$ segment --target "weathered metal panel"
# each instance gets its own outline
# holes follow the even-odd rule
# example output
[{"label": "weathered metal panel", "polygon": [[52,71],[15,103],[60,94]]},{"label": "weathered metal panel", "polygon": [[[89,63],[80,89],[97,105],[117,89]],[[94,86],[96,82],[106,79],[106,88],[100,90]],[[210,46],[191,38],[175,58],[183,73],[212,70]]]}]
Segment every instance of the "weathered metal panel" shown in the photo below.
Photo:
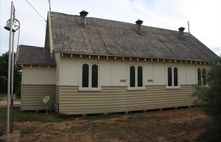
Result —
[{"label": "weathered metal panel", "polygon": [[20,45],[18,51],[19,49],[18,55],[16,61],[17,61],[16,64],[22,64],[39,65],[56,65],[56,62],[53,56],[51,59],[50,49],[48,48],[29,46],[24,45]]},{"label": "weathered metal panel", "polygon": [[80,23],[81,16],[64,14],[55,12],[51,12],[51,26],[53,35],[52,36],[54,44],[54,50],[61,52],[84,53],[92,54],[113,55],[143,57],[147,58],[147,57],[179,59],[204,60],[209,60],[218,56],[193,36],[191,34],[185,33],[185,35],[182,39],[178,36],[180,35],[179,31],[175,31],[164,29],[146,26],[142,26],[142,33],[141,35],[136,32],[137,25],[123,22],[94,18],[87,17],[87,24],[83,27]]},{"label": "weathered metal panel", "polygon": [[[109,55],[128,56],[150,58],[180,59],[197,60],[203,60],[208,61],[218,56],[191,34],[185,33],[183,38],[179,38],[180,32],[176,31],[158,28],[146,26],[142,26],[142,35],[138,34],[136,30],[136,24],[121,22],[117,21],[94,18],[87,17],[87,25],[83,27],[80,23],[80,17],[76,15],[71,15],[54,12],[49,13],[50,19],[49,17],[50,22],[48,23],[47,30],[46,45],[49,45],[49,38],[53,48],[55,52],[64,52],[79,53],[94,54]],[[51,57],[49,48],[44,48],[20,45],[18,50],[18,54],[16,57],[17,64],[27,64],[50,65],[56,65],[55,59]]]}]

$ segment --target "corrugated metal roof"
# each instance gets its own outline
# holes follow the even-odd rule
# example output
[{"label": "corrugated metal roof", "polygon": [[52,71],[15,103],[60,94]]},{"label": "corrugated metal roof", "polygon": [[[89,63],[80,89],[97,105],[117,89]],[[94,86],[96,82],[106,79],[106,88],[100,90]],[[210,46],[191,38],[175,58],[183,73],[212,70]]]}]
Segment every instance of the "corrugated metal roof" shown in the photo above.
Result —
[{"label": "corrugated metal roof", "polygon": [[208,60],[212,59],[218,56],[197,39],[193,36],[191,34],[185,33],[183,38],[178,37],[180,35],[179,31],[175,31],[145,26],[142,25],[142,33],[141,35],[137,33],[137,25],[135,24],[96,18],[87,17],[87,25],[84,27],[80,25],[81,17],[77,15],[69,15],[55,12],[51,12],[51,27],[52,31],[53,47],[55,52],[68,52],[72,53],[93,54],[125,56],[138,57],[155,58],[197,60]]},{"label": "corrugated metal roof", "polygon": [[48,48],[37,47],[24,45],[20,45],[17,52],[18,55],[16,55],[16,64],[20,64],[27,65],[25,64],[34,65],[56,65],[56,60],[55,62],[54,56],[52,59],[50,53],[50,49]]}]

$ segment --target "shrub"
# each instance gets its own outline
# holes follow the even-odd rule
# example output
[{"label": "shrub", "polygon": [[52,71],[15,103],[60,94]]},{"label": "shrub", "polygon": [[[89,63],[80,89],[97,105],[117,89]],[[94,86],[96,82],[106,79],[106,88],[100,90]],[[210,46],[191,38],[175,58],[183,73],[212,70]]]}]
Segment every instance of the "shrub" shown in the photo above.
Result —
[{"label": "shrub", "polygon": [[7,91],[7,78],[4,76],[0,76],[0,93],[6,93]]},{"label": "shrub", "polygon": [[221,58],[217,58],[210,62],[211,66],[206,75],[206,80],[207,86],[203,86],[195,85],[195,90],[192,96],[197,98],[196,99],[194,102],[194,104],[200,106],[205,113],[211,117],[213,121],[213,125],[214,131],[213,140],[216,139],[220,139],[221,137],[221,93]]},{"label": "shrub", "polygon": [[18,84],[17,90],[16,93],[16,97],[21,98],[21,80]]}]

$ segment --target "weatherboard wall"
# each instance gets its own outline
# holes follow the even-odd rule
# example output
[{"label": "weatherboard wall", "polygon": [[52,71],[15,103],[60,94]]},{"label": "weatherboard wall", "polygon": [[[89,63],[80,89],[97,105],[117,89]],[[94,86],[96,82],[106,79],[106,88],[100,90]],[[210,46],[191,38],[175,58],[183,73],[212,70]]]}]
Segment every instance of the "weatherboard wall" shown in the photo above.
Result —
[{"label": "weatherboard wall", "polygon": [[[43,97],[48,91],[51,99],[55,96],[55,104],[56,102],[55,110],[60,113],[73,114],[105,113],[118,112],[125,112],[139,110],[143,110],[172,107],[187,106],[192,105],[193,98],[191,98],[192,91],[192,84],[197,84],[197,68],[208,68],[208,65],[192,63],[186,63],[177,61],[165,62],[161,60],[157,61],[156,59],[152,61],[150,60],[145,61],[142,59],[133,58],[133,59],[118,57],[116,59],[113,57],[103,57],[83,55],[83,56],[57,53],[55,54],[57,63],[56,67],[52,66],[36,66],[26,65],[23,67],[22,82],[22,87],[21,110],[45,110],[45,105],[42,101]],[[96,63],[99,67],[99,74],[100,90],[82,90],[81,86],[82,72],[82,66],[85,62],[91,64]],[[135,66],[139,65],[143,67],[143,80],[144,88],[137,90],[131,90],[129,87],[129,69],[131,65]],[[167,67],[178,67],[179,84],[179,88],[167,88]]]},{"label": "weatherboard wall", "polygon": [[[113,57],[101,57],[95,56],[81,55],[60,54],[58,58],[60,58],[59,65],[57,66],[59,73],[56,85],[56,92],[58,92],[59,110],[60,113],[64,113],[72,115],[77,114],[111,113],[112,112],[124,112],[140,110],[157,109],[172,107],[191,106],[193,101],[191,97],[193,91],[192,89],[192,85],[197,83],[197,68],[208,68],[208,65],[198,63],[190,62],[187,63],[178,61],[164,62],[161,60],[157,61],[156,59],[152,61],[150,60],[145,61],[142,59],[133,58],[132,61],[128,58],[117,57],[116,59]],[[82,74],[82,65],[85,63],[92,64],[94,63],[99,65],[99,75],[100,89],[96,90],[82,90],[81,86]],[[129,85],[129,67],[132,65],[136,66],[140,64],[143,68],[143,80],[144,88],[137,90],[130,90]],[[179,84],[179,88],[167,88],[167,67],[178,67]]]},{"label": "weatherboard wall", "polygon": [[50,98],[50,102],[48,104],[48,108],[51,109],[51,105],[55,92],[55,85],[38,85],[40,84],[24,85],[25,84],[21,85],[21,110],[25,111],[26,110],[45,110],[46,108],[46,104],[43,103],[43,97],[47,94],[48,94]]},{"label": "weatherboard wall", "polygon": [[22,75],[21,94],[21,110],[25,111],[26,110],[44,110],[46,109],[46,105],[43,102],[43,98],[48,92],[48,96],[49,94],[51,100],[49,104],[48,105],[50,109],[51,107],[51,103],[53,99],[55,92],[55,71],[56,71],[54,66],[38,66],[24,65],[22,69]]},{"label": "weatherboard wall", "polygon": [[80,115],[90,114],[101,113],[124,112],[135,111],[139,110],[144,111],[151,109],[160,109],[174,107],[187,106],[191,106],[194,98],[191,98],[192,90],[192,85],[181,85],[181,89],[177,90],[166,90],[164,85],[154,85],[152,86],[146,86],[146,90],[142,90],[127,91],[127,87],[119,86],[106,86],[102,87],[102,91],[98,92],[79,92],[77,86],[59,86],[60,90],[60,97],[59,112],[71,115],[82,114]]}]

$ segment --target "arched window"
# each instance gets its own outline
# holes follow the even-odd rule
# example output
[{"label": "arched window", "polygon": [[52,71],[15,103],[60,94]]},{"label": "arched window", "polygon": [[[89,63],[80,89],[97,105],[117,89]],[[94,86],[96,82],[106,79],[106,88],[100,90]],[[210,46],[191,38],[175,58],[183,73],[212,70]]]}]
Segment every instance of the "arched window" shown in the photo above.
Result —
[{"label": "arched window", "polygon": [[204,67],[202,70],[202,73],[203,85],[206,85],[206,69]]},{"label": "arched window", "polygon": [[201,80],[201,69],[199,68],[197,72],[198,72],[198,85],[202,85]]},{"label": "arched window", "polygon": [[178,70],[175,66],[174,71],[174,86],[178,86]]},{"label": "arched window", "polygon": [[172,86],[172,68],[170,66],[168,69],[168,86]]},{"label": "arched window", "polygon": [[143,74],[142,71],[143,73],[142,68],[140,65],[138,68],[138,87],[142,87],[143,85]]},{"label": "arched window", "polygon": [[88,64],[86,63],[82,65],[82,86],[79,88],[85,90],[91,89],[96,90],[96,89],[100,89],[99,82],[99,73],[98,75],[99,71],[98,70],[99,64],[89,63]]},{"label": "arched window", "polygon": [[82,69],[82,87],[89,87],[89,65],[87,64],[83,64]]},{"label": "arched window", "polygon": [[167,75],[168,79],[167,86],[170,87],[178,87],[179,86],[178,77],[179,79],[178,72],[178,67],[168,67],[167,70]]},{"label": "arched window", "polygon": [[203,69],[199,68],[197,69],[197,73],[198,85],[206,85],[206,70],[204,67]]},{"label": "arched window", "polygon": [[136,67],[132,66],[130,68],[130,87],[135,87],[135,68]]},{"label": "arched window", "polygon": [[92,64],[92,88],[97,88],[98,86],[98,66],[94,64],[93,66]]},{"label": "arched window", "polygon": [[130,84],[129,84],[131,88],[135,89],[143,87],[143,67],[141,66],[134,65],[130,66],[130,74],[129,72],[130,76]]}]

